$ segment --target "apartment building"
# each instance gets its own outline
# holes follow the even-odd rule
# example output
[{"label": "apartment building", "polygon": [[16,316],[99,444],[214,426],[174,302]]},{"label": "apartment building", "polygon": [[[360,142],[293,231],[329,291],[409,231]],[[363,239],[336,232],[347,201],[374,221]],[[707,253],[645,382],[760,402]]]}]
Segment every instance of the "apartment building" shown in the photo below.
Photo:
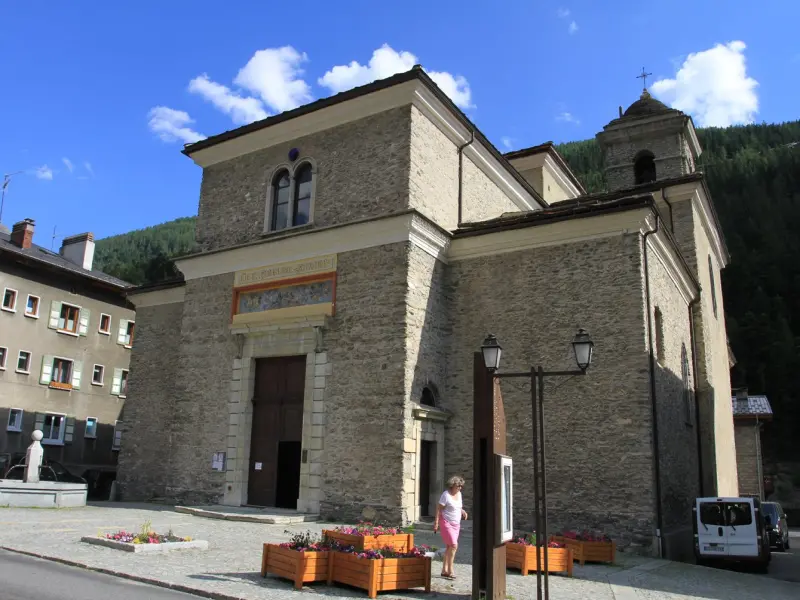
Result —
[{"label": "apartment building", "polygon": [[58,462],[73,474],[86,478],[92,490],[98,479],[109,483],[115,472],[121,440],[120,424],[126,395],[129,359],[135,331],[135,313],[124,295],[130,284],[93,269],[94,245],[92,232],[65,238],[58,254],[33,243],[35,221],[26,219],[15,224],[11,232],[0,225],[0,290],[3,294],[0,309],[0,474],[17,455],[25,452],[34,429],[42,430],[45,459]]}]

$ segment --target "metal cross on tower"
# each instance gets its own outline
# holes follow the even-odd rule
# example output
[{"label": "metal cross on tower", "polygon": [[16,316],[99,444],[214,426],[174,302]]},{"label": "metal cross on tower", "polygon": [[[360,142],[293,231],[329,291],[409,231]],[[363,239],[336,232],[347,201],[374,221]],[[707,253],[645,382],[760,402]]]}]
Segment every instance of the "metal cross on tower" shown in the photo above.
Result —
[{"label": "metal cross on tower", "polygon": [[643,79],[643,89],[645,92],[647,88],[646,85],[646,80],[648,76],[652,75],[652,73],[646,73],[644,67],[642,69],[642,73],[635,78],[638,78]]}]

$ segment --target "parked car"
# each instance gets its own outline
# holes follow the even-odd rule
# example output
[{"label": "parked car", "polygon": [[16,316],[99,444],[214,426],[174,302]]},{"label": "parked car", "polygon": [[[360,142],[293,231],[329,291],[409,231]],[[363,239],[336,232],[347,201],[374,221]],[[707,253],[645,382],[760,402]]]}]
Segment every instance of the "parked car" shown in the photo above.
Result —
[{"label": "parked car", "polygon": [[770,546],[776,548],[779,552],[783,552],[790,547],[789,527],[786,515],[781,505],[776,502],[764,502],[762,505],[762,510],[769,539]]},{"label": "parked car", "polygon": [[754,498],[697,498],[693,509],[693,525],[695,544],[695,553],[698,564],[711,564],[723,562],[750,562],[756,564],[763,572],[767,572],[771,557],[769,540],[760,501]]}]

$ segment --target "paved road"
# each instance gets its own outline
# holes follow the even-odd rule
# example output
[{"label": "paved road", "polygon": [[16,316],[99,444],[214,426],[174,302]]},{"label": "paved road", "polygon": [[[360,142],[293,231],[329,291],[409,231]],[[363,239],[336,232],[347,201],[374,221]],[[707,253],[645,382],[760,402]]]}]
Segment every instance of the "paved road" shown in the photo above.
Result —
[{"label": "paved road", "polygon": [[199,597],[126,580],[52,562],[0,550],[0,597],[4,600],[107,600],[112,597],[116,600],[193,600]]},{"label": "paved road", "polygon": [[790,540],[791,548],[783,553],[774,551],[772,553],[772,558],[769,569],[769,577],[797,583],[800,583],[800,531],[790,531]]}]

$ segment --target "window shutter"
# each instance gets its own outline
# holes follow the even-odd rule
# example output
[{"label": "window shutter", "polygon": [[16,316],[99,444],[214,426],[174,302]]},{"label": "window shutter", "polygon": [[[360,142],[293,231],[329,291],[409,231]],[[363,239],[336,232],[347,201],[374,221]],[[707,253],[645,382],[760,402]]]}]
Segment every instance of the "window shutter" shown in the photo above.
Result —
[{"label": "window shutter", "polygon": [[90,309],[80,308],[79,324],[78,333],[82,336],[86,336],[88,329],[90,317]]},{"label": "window shutter", "polygon": [[74,434],[75,421],[74,417],[67,417],[64,431],[64,437],[63,441],[66,443],[72,443]]},{"label": "window shutter", "polygon": [[80,385],[82,373],[82,361],[74,361],[72,367],[72,376],[71,383],[73,389],[80,389]]},{"label": "window shutter", "polygon": [[49,385],[52,380],[52,372],[54,357],[51,355],[45,355],[42,359],[42,364],[40,378],[40,384]]},{"label": "window shutter", "polygon": [[43,431],[45,418],[45,413],[35,412],[34,430],[38,430]]},{"label": "window shutter", "polygon": [[62,305],[62,302],[52,301],[51,304],[51,308],[48,323],[48,327],[54,329],[58,329],[58,327]]},{"label": "window shutter", "polygon": [[118,333],[118,344],[125,345],[126,343],[126,335],[127,333],[128,321],[124,319],[120,319],[120,323]]},{"label": "window shutter", "polygon": [[112,395],[119,395],[121,390],[122,377],[122,373],[123,369],[119,368],[115,368],[112,381],[111,392]]}]

